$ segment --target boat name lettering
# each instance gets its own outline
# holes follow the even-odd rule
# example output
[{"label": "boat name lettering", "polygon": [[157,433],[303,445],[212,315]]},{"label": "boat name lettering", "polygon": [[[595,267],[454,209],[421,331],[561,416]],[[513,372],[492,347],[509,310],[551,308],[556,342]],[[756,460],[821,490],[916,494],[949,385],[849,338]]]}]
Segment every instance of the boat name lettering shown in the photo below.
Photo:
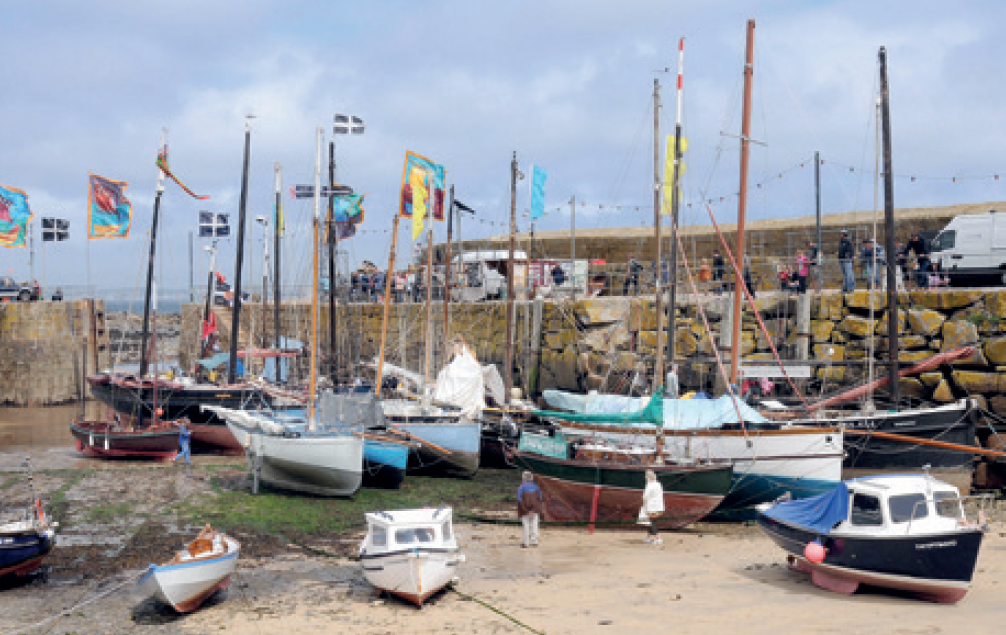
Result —
[{"label": "boat name lettering", "polygon": [[949,540],[945,541],[918,544],[915,546],[916,550],[923,550],[941,548],[953,547],[957,545],[957,540]]},{"label": "boat name lettering", "polygon": [[895,422],[895,427],[906,427],[918,425],[916,421],[903,421],[901,422]]},{"label": "boat name lettering", "polygon": [[868,428],[872,429],[877,427],[877,423],[875,421],[865,420],[860,420],[856,421],[850,421],[846,426],[853,428]]},{"label": "boat name lettering", "polygon": [[14,542],[14,538],[4,538],[0,539],[0,544],[13,544]]}]

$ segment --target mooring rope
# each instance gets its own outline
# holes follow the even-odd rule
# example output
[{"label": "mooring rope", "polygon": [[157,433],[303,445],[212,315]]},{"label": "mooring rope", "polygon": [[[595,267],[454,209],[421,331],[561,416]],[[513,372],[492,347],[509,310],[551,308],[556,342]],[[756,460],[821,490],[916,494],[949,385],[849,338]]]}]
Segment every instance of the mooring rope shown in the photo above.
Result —
[{"label": "mooring rope", "polygon": [[515,617],[507,613],[472,595],[459,591],[453,584],[447,586],[447,589],[466,599],[474,602],[510,621],[518,626],[538,635],[547,635],[542,631],[538,630],[522,622]]}]

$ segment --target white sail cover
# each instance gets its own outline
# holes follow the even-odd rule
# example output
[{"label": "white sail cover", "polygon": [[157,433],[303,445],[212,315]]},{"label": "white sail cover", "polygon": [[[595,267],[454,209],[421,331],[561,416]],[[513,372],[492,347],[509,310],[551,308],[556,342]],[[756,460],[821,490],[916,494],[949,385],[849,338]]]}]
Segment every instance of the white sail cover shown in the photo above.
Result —
[{"label": "white sail cover", "polygon": [[464,415],[470,418],[477,417],[485,407],[485,385],[482,367],[465,347],[455,353],[454,359],[438,375],[434,395],[435,400],[456,405],[461,408]]},{"label": "white sail cover", "polygon": [[[664,399],[663,406],[664,429],[700,429],[738,423],[737,409],[746,423],[759,423],[767,421],[765,417],[750,407],[747,403],[738,399],[736,408],[730,395],[724,395],[716,399]],[[650,396],[636,397],[596,393],[580,394],[556,390],[544,390],[543,397],[552,408],[583,414],[614,414],[635,412],[644,408],[650,403]]]}]

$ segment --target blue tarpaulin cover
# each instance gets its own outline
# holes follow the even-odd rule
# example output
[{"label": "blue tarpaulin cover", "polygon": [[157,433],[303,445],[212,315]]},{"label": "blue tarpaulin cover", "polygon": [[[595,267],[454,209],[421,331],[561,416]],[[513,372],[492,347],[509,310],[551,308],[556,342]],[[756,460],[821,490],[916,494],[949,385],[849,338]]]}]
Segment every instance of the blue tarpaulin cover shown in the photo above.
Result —
[{"label": "blue tarpaulin cover", "polygon": [[797,527],[823,535],[827,535],[836,524],[846,519],[848,514],[849,498],[849,492],[845,483],[839,483],[837,487],[830,492],[809,498],[795,500],[777,504],[762,513],[767,517]]}]

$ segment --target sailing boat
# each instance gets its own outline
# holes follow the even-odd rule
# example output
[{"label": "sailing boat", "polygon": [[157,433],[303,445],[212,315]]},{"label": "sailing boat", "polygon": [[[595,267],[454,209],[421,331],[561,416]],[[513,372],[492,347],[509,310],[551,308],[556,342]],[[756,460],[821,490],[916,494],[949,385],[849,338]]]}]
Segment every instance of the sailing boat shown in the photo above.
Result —
[{"label": "sailing boat", "polygon": [[[889,255],[886,270],[886,305],[888,309],[888,376],[811,405],[811,419],[790,418],[793,424],[813,423],[842,426],[846,430],[844,471],[847,478],[930,468],[932,473],[967,491],[971,484],[978,404],[976,399],[964,398],[948,404],[932,407],[902,409],[899,403],[898,377],[934,370],[947,363],[971,356],[975,350],[969,347],[939,353],[909,369],[898,372],[899,344],[897,310],[896,260],[894,256],[894,234],[893,174],[891,166],[891,142],[886,57],[886,48],[879,50],[881,97],[879,108],[882,133],[886,251]],[[855,412],[838,410],[833,407],[886,385],[889,393],[888,408],[877,410],[871,403]]]},{"label": "sailing boat", "polygon": [[40,500],[35,497],[30,459],[26,459],[26,467],[31,495],[30,503],[24,511],[23,516],[19,519],[0,523],[0,578],[10,575],[19,576],[26,576],[39,569],[43,561],[53,550],[55,543],[55,530],[58,524],[51,521],[45,514]]},{"label": "sailing boat", "polygon": [[[699,460],[733,466],[733,480],[728,493],[717,509],[718,513],[747,509],[785,494],[798,498],[816,495],[834,488],[841,480],[842,434],[840,429],[815,426],[785,426],[769,421],[730,393],[715,400],[661,400],[660,415],[629,421],[624,420],[625,413],[641,412],[648,400],[616,395],[578,395],[557,391],[545,391],[543,396],[548,404],[565,412],[537,412],[558,426],[565,437],[583,443],[601,441],[618,445],[632,445],[640,453],[658,453],[667,460],[687,463]],[[680,158],[680,131],[683,41],[679,47],[678,116],[675,146],[675,170],[672,183],[672,234],[671,283],[669,316],[674,316],[678,242],[677,221],[677,187]],[[746,184],[747,148],[752,57],[753,21],[748,22],[748,57],[745,69],[745,111],[742,153],[739,229],[743,223]],[[663,345],[658,345],[654,376],[655,392],[662,392],[663,368]],[[660,259],[660,188],[655,186],[655,236],[658,263]],[[662,292],[658,276],[657,303],[658,332],[663,332]],[[654,178],[659,187],[657,138],[659,118],[655,115],[655,155]],[[673,362],[675,346],[672,318],[668,350]],[[659,108],[656,86],[654,95],[655,111]],[[735,314],[739,317],[740,305],[735,303]]]},{"label": "sailing boat", "polygon": [[320,181],[322,133],[320,126],[317,131],[314,208],[311,361],[306,418],[278,413],[256,412],[204,405],[204,409],[211,411],[225,420],[230,431],[245,449],[255,473],[264,482],[279,488],[325,496],[350,496],[361,486],[364,440],[361,425],[367,418],[367,403],[355,404],[350,400],[369,399],[370,408],[375,407],[373,395],[325,394],[320,415],[316,397],[318,375],[319,319],[319,303]]},{"label": "sailing boat", "polygon": [[[409,458],[409,469],[439,475],[470,477],[478,470],[481,446],[481,425],[479,415],[484,406],[482,369],[461,340],[454,342],[454,359],[440,373],[434,386],[430,380],[433,332],[431,308],[433,283],[432,270],[433,223],[431,217],[428,228],[426,279],[426,327],[424,337],[426,347],[425,372],[421,384],[423,393],[418,400],[405,398],[381,400],[387,432],[414,443]],[[390,283],[386,287],[380,352],[377,362],[375,394],[381,396],[385,364],[384,359],[389,311]],[[416,173],[407,175],[406,184],[421,181],[432,200],[435,187],[434,167],[424,159],[419,165],[408,164]],[[388,280],[393,274],[399,213],[393,219],[393,237],[389,259]],[[420,192],[409,192],[414,205],[425,204]],[[406,161],[419,156],[409,152]],[[460,391],[456,389],[460,383],[466,387]]]}]

